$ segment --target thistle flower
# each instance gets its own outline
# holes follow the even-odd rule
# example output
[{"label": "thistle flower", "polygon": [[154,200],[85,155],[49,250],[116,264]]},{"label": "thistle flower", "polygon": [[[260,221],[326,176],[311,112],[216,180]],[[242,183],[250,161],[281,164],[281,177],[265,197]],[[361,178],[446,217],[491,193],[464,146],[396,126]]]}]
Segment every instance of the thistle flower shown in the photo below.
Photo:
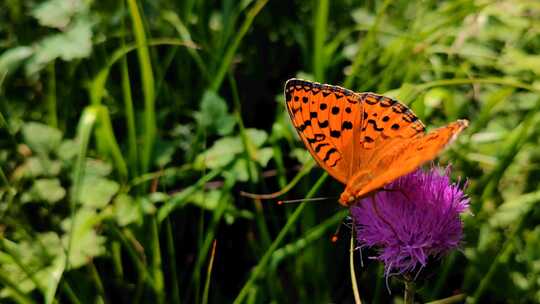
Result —
[{"label": "thistle flower", "polygon": [[374,247],[378,249],[378,255],[373,258],[385,262],[385,276],[397,274],[410,274],[414,271],[418,271],[426,266],[428,257],[440,257],[459,246],[462,236],[462,224],[459,215],[467,210],[469,206],[469,200],[465,195],[459,185],[451,182],[449,177],[450,167],[443,170],[433,166],[429,171],[425,172],[421,169],[400,178],[389,184],[379,191],[372,197],[364,198],[350,208],[358,242],[360,247]]}]

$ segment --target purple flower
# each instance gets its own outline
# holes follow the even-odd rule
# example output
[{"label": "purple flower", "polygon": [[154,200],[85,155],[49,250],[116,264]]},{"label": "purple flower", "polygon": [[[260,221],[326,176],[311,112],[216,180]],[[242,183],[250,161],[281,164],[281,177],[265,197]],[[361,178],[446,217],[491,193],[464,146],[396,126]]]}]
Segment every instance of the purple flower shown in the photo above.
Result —
[{"label": "purple flower", "polygon": [[451,183],[449,176],[450,166],[445,170],[433,166],[429,171],[425,172],[421,169],[399,178],[386,186],[371,197],[364,198],[350,208],[358,242],[361,248],[366,247],[374,247],[378,249],[378,255],[373,257],[385,263],[385,276],[397,274],[408,274],[425,267],[429,257],[439,257],[459,246],[462,236],[462,224],[459,215],[468,210],[469,201],[458,184]]}]

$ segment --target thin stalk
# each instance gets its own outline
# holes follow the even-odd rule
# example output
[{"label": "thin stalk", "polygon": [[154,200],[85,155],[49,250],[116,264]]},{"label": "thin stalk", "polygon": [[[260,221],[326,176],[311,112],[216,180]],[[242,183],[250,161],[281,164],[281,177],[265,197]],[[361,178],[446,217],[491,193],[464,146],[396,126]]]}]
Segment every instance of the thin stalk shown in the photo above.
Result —
[{"label": "thin stalk", "polygon": [[415,285],[413,281],[411,280],[406,279],[404,283],[405,284],[404,297],[404,303],[407,304],[412,304],[414,303]]},{"label": "thin stalk", "polygon": [[[239,126],[239,130],[244,148],[244,156],[246,163],[250,183],[250,187],[252,190],[257,182],[251,171],[252,166],[258,169],[256,161],[256,149],[246,133],[241,113],[241,104],[237,88],[236,82],[232,74],[233,73],[228,73],[234,104],[234,113]],[[261,242],[264,247],[270,246],[270,236],[260,201],[255,201],[256,217],[256,222],[261,234]]]},{"label": "thin stalk", "polygon": [[312,228],[302,236],[295,241],[284,246],[276,250],[272,255],[270,266],[272,269],[272,271],[275,271],[282,261],[288,257],[295,255],[304,250],[314,242],[321,239],[324,235],[328,231],[333,228],[342,221],[349,211],[347,210],[343,210],[338,212],[318,225]]},{"label": "thin stalk", "polygon": [[375,288],[374,295],[373,303],[376,304],[381,303],[381,299],[382,291],[384,283],[384,264],[380,263],[377,270],[377,280]]},{"label": "thin stalk", "polygon": [[329,0],[318,0],[317,2],[316,11],[314,15],[313,42],[313,61],[312,63],[314,71],[314,76],[316,81],[325,82],[325,72],[327,60],[324,56],[324,48],[326,39],[328,18],[329,4]]},{"label": "thin stalk", "polygon": [[[126,56],[122,56],[121,65],[121,76],[122,92],[124,103],[124,114],[126,118],[126,124],[128,144],[128,160],[131,176],[139,176],[138,168],[139,164],[139,159],[136,138],[136,129],[135,118],[132,95],[131,92],[132,90],[129,75],[129,69]],[[125,37],[127,34],[124,18],[122,18],[122,30],[123,32],[121,42],[122,50],[126,47]],[[124,2],[122,0],[122,6],[124,6]]]},{"label": "thin stalk", "polygon": [[470,84],[492,84],[501,85],[518,88],[524,89],[533,92],[540,92],[540,89],[533,86],[528,85],[524,83],[512,80],[503,79],[495,78],[468,78],[466,79],[445,79],[433,81],[421,84],[416,86],[417,91],[424,91],[431,88],[435,87],[446,86],[463,85]]},{"label": "thin stalk", "polygon": [[246,18],[237,33],[232,42],[221,59],[221,63],[210,86],[210,90],[216,91],[219,89],[230,66],[237,50],[243,38],[249,29],[254,19],[262,9],[266,5],[269,0],[258,0],[253,6],[247,13]]},{"label": "thin stalk", "polygon": [[121,245],[118,241],[113,241],[111,245],[112,258],[113,262],[114,273],[118,279],[123,280],[124,273],[122,264]]},{"label": "thin stalk", "polygon": [[456,251],[453,251],[445,260],[441,270],[437,276],[437,279],[435,284],[434,285],[430,294],[430,298],[435,298],[437,297],[444,286],[450,272],[451,271],[457,256]]},{"label": "thin stalk", "polygon": [[513,244],[514,240],[512,237],[508,237],[506,243],[501,251],[501,253],[496,257],[494,261],[491,265],[488,271],[483,277],[473,295],[471,298],[467,299],[468,304],[478,303],[484,293],[491,282],[492,279],[499,267],[501,265],[505,264],[508,260],[515,249]]},{"label": "thin stalk", "polygon": [[[165,11],[162,15],[165,20],[172,24],[180,36],[182,40],[188,41],[192,41],[191,35],[188,29],[184,24],[177,14],[173,11]],[[187,51],[192,57],[200,71],[205,80],[208,80],[210,77],[208,70],[203,60],[200,56],[196,49],[192,48],[188,48]]]},{"label": "thin stalk", "polygon": [[142,16],[137,5],[136,0],[127,0],[131,17],[135,38],[137,45],[137,52],[140,66],[141,74],[142,89],[144,97],[144,144],[142,148],[142,165],[141,163],[142,172],[147,172],[150,165],[156,134],[155,99],[155,83],[149,51],[147,44],[147,39],[144,27]]},{"label": "thin stalk", "polygon": [[88,265],[90,273],[90,275],[95,284],[97,291],[102,302],[107,302],[103,284],[98,272],[93,262],[90,262]]},{"label": "thin stalk", "polygon": [[456,295],[442,299],[437,300],[426,303],[427,304],[447,304],[458,303],[462,303],[466,296],[465,294],[458,294]]},{"label": "thin stalk", "polygon": [[371,27],[368,31],[365,38],[359,41],[359,48],[356,56],[352,64],[350,73],[344,82],[344,87],[352,88],[357,73],[365,62],[365,58],[367,53],[375,42],[375,33],[377,33],[379,25],[384,14],[387,8],[392,1],[390,0],[385,0],[379,10]]},{"label": "thin stalk", "polygon": [[175,243],[173,234],[172,230],[172,226],[169,219],[165,219],[165,225],[167,242],[168,256],[170,267],[170,277],[171,283],[170,281],[171,289],[171,303],[180,303],[179,288],[176,260]]},{"label": "thin stalk", "polygon": [[86,162],[86,158],[90,137],[96,121],[98,119],[99,111],[98,107],[90,106],[91,107],[86,107],[82,114],[78,125],[77,138],[80,144],[76,162],[75,163],[73,179],[73,185],[69,207],[70,217],[70,225],[67,248],[65,250],[66,260],[64,269],[69,270],[69,258],[72,244],[74,227],[75,227],[75,210],[79,201],[80,191]]},{"label": "thin stalk", "polygon": [[131,93],[131,86],[128,67],[126,58],[123,57],[121,65],[122,88],[124,104],[124,114],[126,118],[126,124],[128,144],[128,159],[130,170],[130,175],[135,177],[139,175],[138,164],[139,158],[137,146],[136,135],[136,128],[133,101]]},{"label": "thin stalk", "polygon": [[[199,297],[201,270],[206,259],[207,254],[210,250],[215,237],[216,231],[229,204],[228,196],[235,182],[231,179],[226,179],[223,189],[221,192],[221,196],[218,202],[218,207],[214,212],[208,228],[206,232],[202,226],[199,231],[204,232],[204,239],[201,234],[201,239],[200,244],[203,244],[199,247],[198,256],[194,266],[192,283],[195,284],[196,297]],[[204,220],[201,220],[201,227]],[[200,301],[194,301],[198,303]]]},{"label": "thin stalk", "polygon": [[215,240],[214,239],[210,258],[210,260],[208,266],[207,271],[204,289],[203,293],[202,304],[207,304],[208,302],[208,297],[210,286],[211,277],[215,255],[217,241]]},{"label": "thin stalk", "polygon": [[77,297],[77,295],[73,290],[69,284],[65,281],[64,280],[61,284],[61,286],[62,290],[71,303],[76,304],[81,304],[81,302]]},{"label": "thin stalk", "polygon": [[112,124],[108,109],[104,106],[100,105],[95,107],[99,110],[98,120],[99,124],[97,130],[99,132],[99,136],[104,144],[106,144],[107,152],[110,156],[114,162],[114,166],[121,180],[125,182],[128,177],[128,169],[121,150],[113,130]]},{"label": "thin stalk", "polygon": [[[282,242],[284,238],[299,218],[306,205],[303,201],[295,210],[288,219],[287,222],[260,260],[251,273],[248,279],[233,302],[234,304],[238,304],[242,303],[250,290],[256,279],[263,273],[266,268],[272,254]],[[322,185],[328,176],[325,172],[317,181],[306,196],[306,198],[311,198]]]},{"label": "thin stalk", "polygon": [[164,278],[162,268],[161,251],[160,247],[158,223],[157,218],[153,217],[150,224],[151,234],[152,267],[152,271],[154,282],[154,289],[156,293],[157,297],[156,299],[157,303],[165,303]]},{"label": "thin stalk", "polygon": [[48,78],[48,90],[46,100],[47,98],[48,116],[48,124],[55,128],[59,127],[58,126],[57,109],[56,82],[55,64],[54,61],[49,64],[47,68]]},{"label": "thin stalk", "polygon": [[158,212],[158,220],[160,223],[175,209],[180,207],[186,202],[186,198],[197,190],[204,186],[208,182],[217,176],[221,173],[223,169],[219,168],[211,171],[202,177],[194,184],[180,192],[171,197],[169,201],[162,205]]},{"label": "thin stalk", "polygon": [[351,283],[354,297],[355,301],[356,304],[362,304],[361,300],[356,277],[354,261],[354,235],[355,234],[351,233],[350,246],[350,260],[349,258],[350,265],[350,269]]},{"label": "thin stalk", "polygon": [[7,121],[1,111],[0,113],[0,128],[4,127],[3,128],[5,129],[8,136],[8,139],[13,149],[16,149],[18,145],[18,141],[15,138],[13,134]]}]

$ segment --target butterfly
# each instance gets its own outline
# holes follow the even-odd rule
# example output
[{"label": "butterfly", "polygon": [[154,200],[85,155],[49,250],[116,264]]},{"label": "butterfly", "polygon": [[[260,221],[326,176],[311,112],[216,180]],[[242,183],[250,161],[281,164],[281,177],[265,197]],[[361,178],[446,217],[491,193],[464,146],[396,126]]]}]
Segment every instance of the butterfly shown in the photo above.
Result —
[{"label": "butterfly", "polygon": [[426,134],[424,125],[409,108],[395,99],[372,93],[357,93],[342,87],[292,78],[286,82],[284,91],[287,109],[293,124],[308,150],[320,166],[336,179],[347,186],[339,198],[339,203],[345,206],[350,206],[360,199],[370,195],[395,179],[413,171],[426,162],[435,158],[444,147],[455,139],[468,125],[468,120],[461,119]]}]

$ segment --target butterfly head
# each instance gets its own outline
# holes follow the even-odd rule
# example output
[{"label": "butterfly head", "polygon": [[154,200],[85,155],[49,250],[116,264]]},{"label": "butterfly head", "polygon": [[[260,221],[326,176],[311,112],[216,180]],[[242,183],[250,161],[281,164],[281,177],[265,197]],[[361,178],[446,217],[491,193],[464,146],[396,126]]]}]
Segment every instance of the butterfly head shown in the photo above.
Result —
[{"label": "butterfly head", "polygon": [[352,193],[347,190],[349,189],[344,189],[346,190],[342,192],[339,199],[339,203],[344,206],[347,207],[349,207],[353,205],[359,198],[355,195]]}]

